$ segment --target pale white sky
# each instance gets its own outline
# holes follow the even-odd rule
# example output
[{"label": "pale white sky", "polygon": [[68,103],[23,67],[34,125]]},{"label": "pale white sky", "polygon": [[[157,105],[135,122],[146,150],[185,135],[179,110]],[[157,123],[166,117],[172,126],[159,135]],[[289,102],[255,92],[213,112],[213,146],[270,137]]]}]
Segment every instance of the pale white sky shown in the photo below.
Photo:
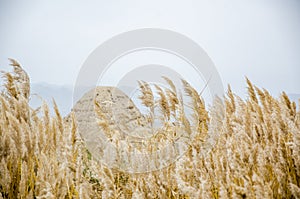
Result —
[{"label": "pale white sky", "polygon": [[155,0],[147,1],[143,0],[81,1],[68,0],[62,1],[54,0],[50,1],[34,0],[23,1],[11,0],[0,0],[0,65],[3,70],[8,64],[7,57],[16,58],[22,64],[29,74],[32,82],[44,82],[61,85],[68,84],[74,84],[81,66],[90,53],[100,44],[113,36],[123,32],[141,28],[162,28],[172,30],[185,35],[195,41],[206,51],[213,61],[220,74],[225,87],[229,82],[235,92],[242,95],[246,92],[245,76],[251,79],[257,86],[266,88],[276,95],[283,90],[289,93],[300,93],[300,0],[212,0],[208,1],[190,0],[185,1],[163,0]]}]

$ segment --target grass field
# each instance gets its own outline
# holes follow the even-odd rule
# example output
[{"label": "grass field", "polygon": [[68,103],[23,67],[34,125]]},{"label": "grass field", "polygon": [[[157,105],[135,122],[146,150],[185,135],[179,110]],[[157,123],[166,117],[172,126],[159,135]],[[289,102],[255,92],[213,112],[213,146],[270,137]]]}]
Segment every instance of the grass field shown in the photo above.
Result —
[{"label": "grass field", "polygon": [[[173,125],[171,129],[184,128],[192,138],[187,152],[172,164],[157,171],[135,174],[131,174],[114,169],[108,168],[96,161],[87,150],[77,130],[77,124],[75,116],[71,116],[71,121],[67,122],[62,118],[55,103],[51,105],[43,104],[41,108],[34,110],[28,104],[30,97],[30,85],[28,76],[16,61],[12,60],[13,72],[3,72],[4,83],[0,98],[0,198],[300,198],[300,113],[295,102],[290,101],[288,97],[284,92],[277,98],[272,97],[267,90],[256,87],[247,78],[248,98],[244,100],[234,94],[229,87],[224,102],[224,110],[217,113],[206,107],[200,95],[188,83],[184,82],[186,94],[190,97],[191,101],[190,105],[193,110],[193,117],[189,118],[184,115],[182,99],[169,80],[170,89],[166,91],[157,89],[160,97],[158,101],[153,101],[153,92],[146,83],[141,84],[143,104],[151,110],[159,108],[164,126]],[[209,153],[203,153],[202,143],[213,133],[217,133],[219,137]],[[101,112],[101,106],[96,109],[101,128],[108,133],[113,134],[115,129],[108,129],[108,124]],[[157,137],[155,141],[162,145],[175,138],[171,131],[162,132],[163,136]],[[55,115],[51,116],[48,112],[50,108],[55,110]]]}]

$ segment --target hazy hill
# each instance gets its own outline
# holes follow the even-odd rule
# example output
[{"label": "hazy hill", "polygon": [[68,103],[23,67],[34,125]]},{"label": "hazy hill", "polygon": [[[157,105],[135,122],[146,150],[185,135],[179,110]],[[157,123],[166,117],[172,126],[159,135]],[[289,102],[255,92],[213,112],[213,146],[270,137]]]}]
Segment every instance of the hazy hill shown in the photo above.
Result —
[{"label": "hazy hill", "polygon": [[46,101],[47,101],[48,104],[52,104],[52,99],[56,99],[55,100],[63,116],[67,115],[70,111],[72,106],[72,100],[73,90],[72,86],[64,86],[56,85],[45,83],[34,83],[32,84],[31,85],[31,96],[30,105],[35,108],[41,106],[42,104],[42,99]]}]

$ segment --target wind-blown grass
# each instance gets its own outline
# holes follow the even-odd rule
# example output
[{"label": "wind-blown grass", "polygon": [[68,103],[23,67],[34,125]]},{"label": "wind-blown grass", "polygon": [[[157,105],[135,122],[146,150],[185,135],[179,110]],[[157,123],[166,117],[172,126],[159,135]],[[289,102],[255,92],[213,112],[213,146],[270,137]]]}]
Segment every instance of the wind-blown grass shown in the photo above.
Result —
[{"label": "wind-blown grass", "polygon": [[[77,130],[77,122],[73,114],[71,122],[64,121],[54,101],[53,106],[56,115],[50,117],[48,105],[44,104],[40,109],[34,110],[28,105],[30,89],[29,77],[16,61],[12,60],[12,65],[14,69],[13,73],[3,72],[5,83],[0,98],[0,198],[300,198],[300,113],[294,101],[292,103],[284,91],[278,99],[271,96],[267,90],[257,88],[247,79],[249,97],[245,101],[234,94],[229,87],[224,102],[225,107],[222,118],[215,112],[206,108],[203,100],[196,90],[184,81],[186,94],[190,96],[194,116],[190,119],[184,115],[182,99],[171,81],[166,78],[171,88],[166,90],[157,87],[160,98],[157,102],[153,97],[153,92],[148,84],[144,82],[140,83],[143,95],[140,97],[144,105],[150,109],[149,122],[154,120],[154,110],[156,106],[160,109],[163,124],[168,125],[171,117],[177,119],[193,136],[189,150],[177,161],[169,166],[157,171],[138,174],[131,174],[108,168],[95,161],[86,149]],[[215,130],[218,134],[218,138],[210,153],[202,153],[202,143]],[[104,127],[108,127],[107,121],[101,119],[101,107],[97,109],[100,123]],[[169,139],[156,138],[161,142],[165,142]],[[178,123],[173,121],[175,129]]]}]

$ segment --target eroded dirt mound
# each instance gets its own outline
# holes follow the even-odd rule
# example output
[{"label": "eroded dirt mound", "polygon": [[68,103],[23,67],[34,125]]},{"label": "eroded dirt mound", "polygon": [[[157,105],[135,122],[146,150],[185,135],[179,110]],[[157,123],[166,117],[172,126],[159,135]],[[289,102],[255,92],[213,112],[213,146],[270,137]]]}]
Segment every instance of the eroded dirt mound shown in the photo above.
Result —
[{"label": "eroded dirt mound", "polygon": [[[73,111],[78,125],[78,129],[80,134],[89,147],[89,150],[99,150],[99,146],[105,144],[110,137],[114,136],[118,136],[118,139],[125,139],[137,142],[140,139],[151,136],[150,128],[146,119],[128,96],[120,90],[114,87],[96,87],[85,94],[74,106],[72,110]],[[111,130],[111,132],[104,132],[97,123],[99,118],[95,111],[95,104],[94,100],[100,105],[102,113],[104,114]],[[71,113],[65,119],[66,121],[70,121]],[[103,152],[101,150],[97,152]]]}]

